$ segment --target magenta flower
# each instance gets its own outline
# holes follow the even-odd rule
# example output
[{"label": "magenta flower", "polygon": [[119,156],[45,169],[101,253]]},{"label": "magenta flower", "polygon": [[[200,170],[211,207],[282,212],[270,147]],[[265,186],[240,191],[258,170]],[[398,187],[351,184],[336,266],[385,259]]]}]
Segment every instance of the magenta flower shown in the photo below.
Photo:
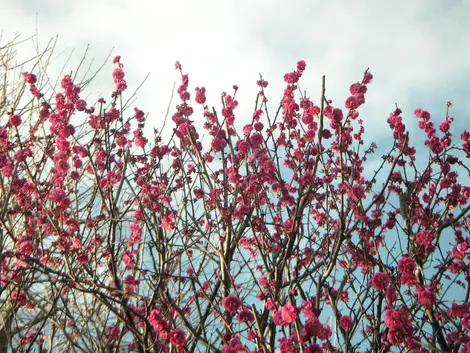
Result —
[{"label": "magenta flower", "polygon": [[340,318],[340,327],[344,329],[345,330],[349,330],[353,325],[353,321],[350,316],[345,315]]},{"label": "magenta flower", "polygon": [[9,121],[12,126],[18,127],[22,123],[22,119],[20,115],[14,114],[16,115],[11,115]]},{"label": "magenta flower", "polygon": [[422,305],[427,308],[431,308],[436,302],[436,295],[433,290],[433,288],[429,285],[424,285],[426,286],[416,288],[417,298],[418,296],[418,302]]},{"label": "magenta flower", "polygon": [[170,343],[177,346],[183,346],[186,342],[186,336],[185,332],[181,329],[175,329],[170,332],[169,337]]},{"label": "magenta flower", "polygon": [[236,296],[232,294],[230,294],[230,295],[225,298],[224,297],[223,303],[222,303],[225,309],[226,310],[232,314],[230,315],[235,315],[235,314],[241,306],[242,303],[240,299]]},{"label": "magenta flower", "polygon": [[383,291],[389,286],[390,282],[390,277],[388,274],[381,272],[377,272],[373,277],[371,281],[372,286],[378,291]]},{"label": "magenta flower", "polygon": [[293,322],[294,322],[297,317],[297,309],[293,306],[290,304],[285,304],[280,310],[282,319],[283,321],[288,323],[289,324]]},{"label": "magenta flower", "polygon": [[254,317],[253,313],[249,310],[247,309],[243,309],[239,314],[237,318],[239,322],[253,322],[255,318]]},{"label": "magenta flower", "polygon": [[25,73],[22,73],[24,82],[27,83],[31,84],[35,84],[37,81],[37,76],[33,74],[27,72],[23,72]]},{"label": "magenta flower", "polygon": [[416,268],[416,264],[415,261],[411,258],[407,256],[405,256],[401,258],[398,263],[398,270],[403,274],[413,274]]}]

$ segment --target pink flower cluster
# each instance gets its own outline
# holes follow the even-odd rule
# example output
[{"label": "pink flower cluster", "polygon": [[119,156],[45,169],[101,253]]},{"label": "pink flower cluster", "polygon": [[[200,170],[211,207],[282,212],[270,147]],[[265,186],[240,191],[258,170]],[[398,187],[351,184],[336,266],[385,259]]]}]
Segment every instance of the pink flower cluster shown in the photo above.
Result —
[{"label": "pink flower cluster", "polygon": [[232,294],[230,294],[230,295],[225,298],[224,298],[222,303],[225,310],[227,310],[233,317],[237,312],[242,304],[241,300],[236,296]]},{"label": "pink flower cluster", "polygon": [[376,272],[372,278],[371,283],[374,288],[378,291],[385,291],[389,285],[391,280],[389,275],[385,273],[381,272]]},{"label": "pink flower cluster", "polygon": [[296,320],[297,316],[297,309],[293,306],[290,304],[286,304],[282,306],[280,310],[274,312],[273,321],[276,325],[281,326],[287,326],[289,325]]},{"label": "pink flower cluster", "polygon": [[120,62],[121,58],[120,56],[116,56],[113,61],[114,64],[118,64],[118,67],[114,69],[113,74],[113,78],[115,85],[115,90],[112,95],[112,97],[115,97],[119,95],[124,91],[127,89],[127,83],[125,79],[124,80],[125,74],[125,73],[123,69],[124,65]]},{"label": "pink flower cluster", "polygon": [[185,332],[181,329],[177,328],[173,330],[170,325],[159,312],[157,309],[153,309],[148,318],[149,322],[152,326],[160,338],[174,345],[179,346],[183,346],[186,342],[186,336]]},{"label": "pink flower cluster", "polygon": [[408,340],[412,338],[414,333],[414,329],[410,320],[408,314],[402,311],[391,308],[385,311],[385,323],[389,329],[387,336],[388,340],[392,345],[399,346],[404,344]]},{"label": "pink flower cluster", "polygon": [[[336,351],[333,334],[340,333],[346,343],[362,333],[366,342],[381,342],[385,351],[392,345],[419,352],[419,343],[432,330],[450,342],[465,345],[470,339],[463,329],[470,329],[470,311],[467,303],[443,308],[438,285],[421,276],[421,270],[433,271],[428,265],[444,237],[439,232],[446,227],[453,230],[455,240],[438,269],[446,277],[448,271],[467,281],[470,240],[465,232],[468,216],[458,216],[470,199],[470,189],[459,183],[466,165],[450,153],[452,117],[447,116],[436,131],[429,112],[415,110],[432,156],[427,169],[411,185],[407,214],[388,205],[387,194],[404,192],[407,175],[397,170],[415,162],[416,148],[410,145],[401,110],[397,108],[387,119],[397,143],[383,161],[393,166],[383,190],[374,195],[376,180],[364,173],[364,163],[378,146],[374,143],[362,154],[364,128],[357,109],[364,104],[373,75],[366,71],[361,82],[353,83],[341,109],[324,97],[316,104],[299,89],[299,81],[306,69],[305,61],[298,61],[295,70],[283,76],[286,83],[278,114],[274,117],[266,110],[268,82],[260,78],[255,110],[239,132],[235,124],[238,86],[232,94],[223,93],[220,113],[208,107],[205,87],[196,87],[194,97],[210,139],[205,147],[194,122],[188,74],[183,73],[180,63],[174,64],[182,79],[177,91],[180,101],[172,117],[175,127],[169,143],[155,130],[152,144],[145,136],[146,113],[137,107],[129,112],[120,108],[119,99],[128,86],[120,56],[114,59],[113,79],[115,87],[109,104],[101,97],[93,107],[80,97],[81,89],[67,74],[61,82],[61,89],[49,104],[36,87],[37,76],[25,72],[22,77],[39,103],[37,121],[24,121],[30,116],[11,113],[5,126],[0,128],[0,169],[14,207],[6,209],[5,234],[15,232],[11,249],[2,254],[0,267],[1,285],[15,285],[10,297],[17,306],[34,307],[18,284],[24,280],[24,274],[37,268],[64,285],[63,302],[75,291],[92,287],[125,314],[105,325],[105,338],[112,342],[134,334],[133,350],[140,343],[159,351],[182,351],[203,338],[228,353],[250,352],[242,342],[248,338],[260,353],[265,346],[278,344],[281,353]],[[245,253],[255,265],[249,269],[258,288],[254,308],[245,306],[238,294],[224,295],[221,289],[245,294],[246,287],[235,277],[221,287],[220,273],[199,260],[217,263],[219,257],[206,256],[209,248],[224,254],[233,271],[246,270],[245,262],[235,257]],[[413,244],[413,252],[398,259],[398,272],[393,263],[384,264],[390,231],[399,228],[406,215],[406,225],[418,230],[415,237],[403,238]],[[86,117],[89,140],[82,142],[74,124],[76,115]],[[223,338],[210,338],[201,327],[209,322],[220,325]],[[149,266],[141,259],[150,243],[159,265]],[[416,316],[434,314],[433,327],[413,325]],[[336,330],[319,320],[333,308]],[[470,133],[461,134],[463,151],[470,154]],[[107,283],[94,282],[96,268],[106,277]],[[49,133],[40,139],[37,133],[45,122]],[[355,270],[371,280],[358,284]],[[93,202],[77,201],[77,189],[85,200],[92,193]],[[385,307],[385,326],[375,307]],[[155,289],[155,296],[145,296],[143,288]],[[8,224],[21,224],[20,231],[7,229]],[[340,283],[334,276],[344,272],[346,280]],[[35,181],[33,175],[47,175]]]}]

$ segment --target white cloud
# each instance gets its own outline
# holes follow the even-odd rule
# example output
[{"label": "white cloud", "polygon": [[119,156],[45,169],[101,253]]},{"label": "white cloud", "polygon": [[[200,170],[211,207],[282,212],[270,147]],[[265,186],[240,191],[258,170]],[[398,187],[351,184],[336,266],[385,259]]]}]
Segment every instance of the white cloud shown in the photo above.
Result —
[{"label": "white cloud", "polygon": [[[254,84],[260,72],[271,84],[267,93],[272,102],[277,102],[282,93],[284,73],[294,68],[297,60],[304,59],[308,65],[302,86],[315,101],[318,95],[321,74],[327,74],[328,94],[339,106],[347,96],[349,84],[361,78],[362,71],[369,66],[376,77],[367,98],[368,105],[362,110],[366,118],[382,128],[377,134],[387,133],[385,121],[395,102],[408,109],[415,108],[416,97],[426,93],[429,97],[429,105],[443,104],[451,98],[457,107],[463,107],[470,92],[468,85],[461,86],[470,75],[470,25],[465,20],[466,13],[470,13],[470,3],[466,1],[441,2],[437,0],[395,1],[391,2],[363,0],[353,1],[329,1],[294,0],[290,1],[260,0],[215,1],[205,0],[157,1],[143,0],[127,1],[89,0],[79,1],[41,0],[0,0],[1,9],[0,22],[7,35],[16,31],[27,35],[34,34],[37,13],[39,32],[44,41],[56,34],[60,34],[60,48],[77,48],[76,61],[87,43],[91,44],[90,56],[102,61],[111,47],[115,47],[115,53],[122,55],[131,85],[136,86],[150,70],[151,77],[139,96],[139,106],[151,114],[151,124],[158,124],[166,110],[171,88],[178,75],[174,68],[174,60],[180,60],[185,71],[190,73],[190,87],[203,86],[207,88],[211,104],[218,105],[220,93],[235,84],[239,85],[240,113],[247,114],[251,113],[257,89]],[[456,97],[445,96],[442,87],[447,87]]]}]

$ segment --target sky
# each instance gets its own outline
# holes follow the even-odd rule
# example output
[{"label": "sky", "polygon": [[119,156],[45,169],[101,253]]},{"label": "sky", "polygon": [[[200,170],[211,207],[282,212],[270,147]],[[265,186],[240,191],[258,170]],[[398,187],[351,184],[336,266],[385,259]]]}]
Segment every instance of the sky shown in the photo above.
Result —
[{"label": "sky", "polygon": [[[179,75],[173,66],[178,59],[190,76],[190,90],[204,85],[208,93],[208,103],[220,109],[220,94],[224,91],[231,92],[232,85],[238,84],[239,119],[250,119],[257,90],[255,83],[261,73],[270,84],[266,94],[275,107],[282,96],[284,73],[291,71],[298,60],[305,60],[308,67],[300,86],[317,103],[322,75],[326,75],[328,97],[339,106],[343,106],[350,84],[361,79],[365,69],[369,68],[375,77],[366,97],[367,104],[360,110],[366,129],[366,140],[379,142],[392,136],[385,121],[397,102],[404,111],[405,122],[412,133],[417,130],[417,122],[411,112],[418,107],[429,110],[439,122],[445,117],[445,103],[450,99],[455,104],[451,114],[456,120],[457,131],[464,128],[470,109],[465,100],[470,96],[470,24],[464,20],[470,11],[470,2],[451,0],[380,1],[364,0],[351,1],[279,0],[170,1],[146,0],[89,0],[73,1],[51,0],[0,0],[0,27],[3,31],[3,42],[17,34],[25,38],[37,32],[43,46],[54,36],[59,35],[56,64],[57,73],[73,49],[70,70],[75,67],[89,43],[88,59],[94,59],[96,65],[103,62],[113,47],[113,55],[121,54],[130,88],[136,88],[150,71],[150,76],[138,95],[137,105],[149,114],[148,127],[161,127],[175,81],[179,84]],[[112,87],[111,74],[113,66],[110,62],[90,88],[90,95],[109,94]],[[21,46],[20,57],[28,58],[35,48],[31,41]]]}]

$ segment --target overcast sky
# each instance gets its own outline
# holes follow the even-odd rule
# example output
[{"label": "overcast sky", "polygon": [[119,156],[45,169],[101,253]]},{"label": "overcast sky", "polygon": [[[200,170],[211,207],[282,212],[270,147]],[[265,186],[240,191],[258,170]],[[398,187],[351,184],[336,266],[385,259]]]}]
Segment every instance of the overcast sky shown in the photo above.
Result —
[{"label": "overcast sky", "polygon": [[[0,0],[0,26],[3,30],[3,42],[18,32],[26,36],[36,33],[36,22],[42,44],[59,33],[59,46],[56,52],[76,50],[71,65],[78,62],[87,44],[91,45],[89,57],[101,63],[113,46],[114,53],[122,56],[130,85],[135,88],[149,71],[151,75],[139,95],[138,107],[150,113],[149,126],[159,126],[166,111],[173,83],[178,77],[173,64],[178,59],[190,76],[190,88],[206,86],[211,105],[220,106],[220,92],[231,90],[233,83],[239,86],[240,116],[251,113],[257,89],[255,83],[260,72],[269,83],[268,98],[277,103],[282,94],[284,73],[292,70],[299,59],[307,61],[307,70],[301,85],[316,102],[319,94],[321,75],[327,75],[327,96],[342,107],[351,83],[361,79],[363,72],[368,66],[375,77],[366,98],[367,104],[361,111],[369,139],[392,137],[385,121],[397,102],[404,109],[407,126],[413,131],[418,124],[411,111],[418,107],[430,110],[440,122],[444,117],[446,101],[453,100],[455,107],[452,113],[462,128],[469,122],[470,72],[470,26],[467,21],[470,10],[470,1],[413,0],[377,1],[255,0],[181,0],[177,1],[123,0]],[[94,92],[108,94],[105,83],[110,83],[111,63],[95,83]],[[66,58],[65,54],[55,62],[62,64]],[[20,55],[28,56],[24,45]]]}]

